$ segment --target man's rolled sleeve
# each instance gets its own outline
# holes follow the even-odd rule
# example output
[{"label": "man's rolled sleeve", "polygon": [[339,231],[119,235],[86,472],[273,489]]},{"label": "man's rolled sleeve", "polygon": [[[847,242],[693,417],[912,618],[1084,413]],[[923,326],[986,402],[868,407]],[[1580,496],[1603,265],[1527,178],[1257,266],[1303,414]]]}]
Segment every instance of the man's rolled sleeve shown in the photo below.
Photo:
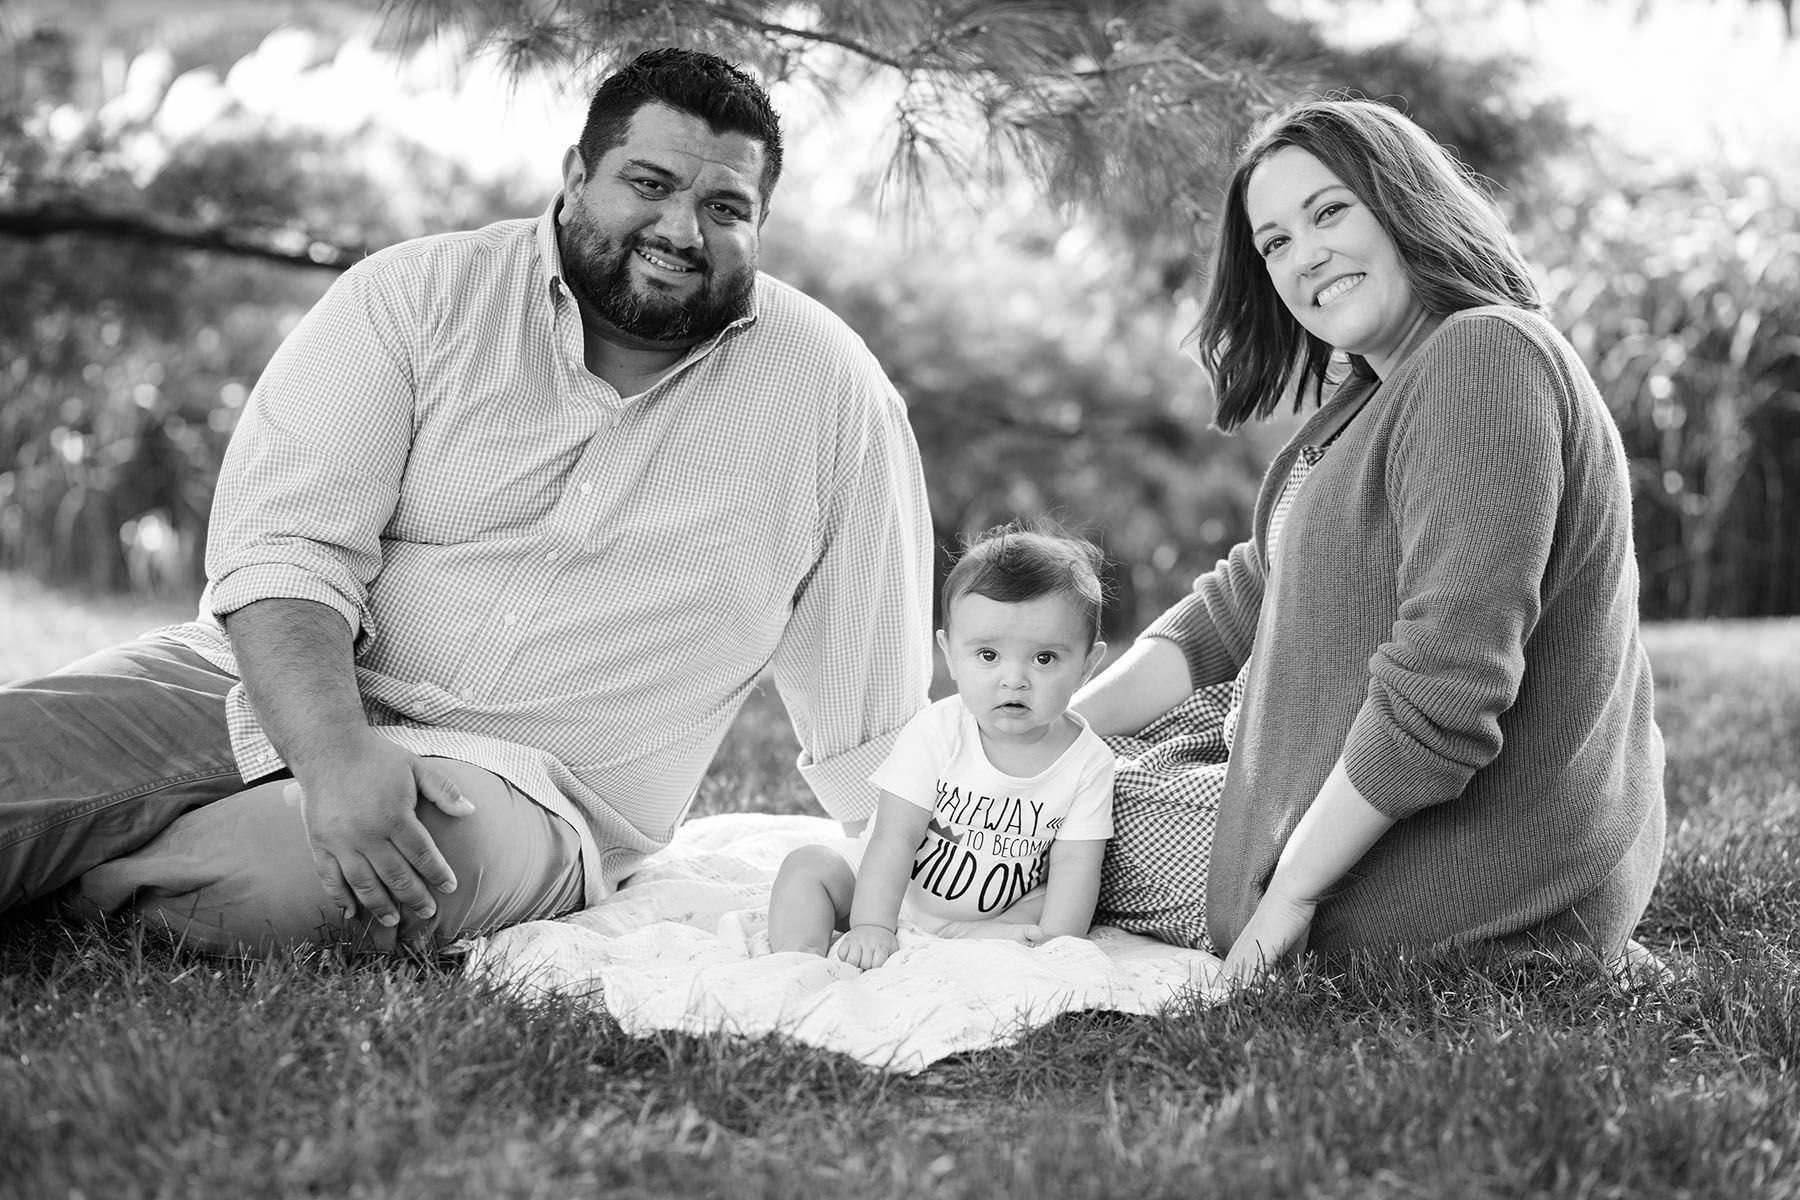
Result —
[{"label": "man's rolled sleeve", "polygon": [[393,514],[410,444],[414,394],[409,348],[414,318],[378,255],[342,276],[283,343],[259,380],[221,466],[207,551],[211,611],[217,618],[262,599],[292,598],[316,601],[336,610],[360,639],[370,633],[367,588],[382,566],[381,533]]},{"label": "man's rolled sleeve", "polygon": [[861,381],[850,384],[832,489],[822,504],[822,553],[816,567],[799,592],[788,626],[773,658],[774,674],[801,745],[798,767],[825,811],[840,821],[861,821],[873,814],[879,796],[867,777],[885,757],[898,730],[926,703],[931,667],[931,594],[932,532],[918,452],[901,401],[870,358]]},{"label": "man's rolled sleeve", "polygon": [[321,564],[319,570],[310,570],[304,560],[313,556],[304,547],[295,547],[292,563],[260,562],[230,570],[219,578],[208,592],[210,613],[222,624],[229,614],[258,601],[275,598],[310,600],[330,607],[344,619],[353,636],[360,638],[373,630],[364,590],[335,587],[325,581],[331,575],[330,564]]},{"label": "man's rolled sleeve", "polygon": [[899,731],[895,730],[852,748],[827,760],[815,761],[803,749],[798,760],[798,769],[826,813],[839,822],[865,821],[872,818],[878,805],[879,792],[868,778],[883,762],[891,750]]}]

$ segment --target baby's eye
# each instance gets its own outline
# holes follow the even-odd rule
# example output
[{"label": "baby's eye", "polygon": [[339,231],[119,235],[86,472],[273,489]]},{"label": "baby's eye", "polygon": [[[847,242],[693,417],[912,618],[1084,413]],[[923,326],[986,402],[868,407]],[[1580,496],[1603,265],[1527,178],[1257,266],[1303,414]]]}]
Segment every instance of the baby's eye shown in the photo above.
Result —
[{"label": "baby's eye", "polygon": [[1058,657],[1054,652],[1044,651],[1038,653],[1033,657],[1036,664],[1042,667],[1047,667],[1055,664]]},{"label": "baby's eye", "polygon": [[983,662],[993,662],[998,659],[998,655],[993,649],[987,648],[982,648],[976,651],[976,657]]}]

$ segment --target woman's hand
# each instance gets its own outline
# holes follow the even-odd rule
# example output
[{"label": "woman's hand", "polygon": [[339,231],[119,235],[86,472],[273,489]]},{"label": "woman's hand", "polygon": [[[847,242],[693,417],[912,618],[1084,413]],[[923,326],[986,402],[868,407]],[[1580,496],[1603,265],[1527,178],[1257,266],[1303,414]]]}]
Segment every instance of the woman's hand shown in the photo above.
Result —
[{"label": "woman's hand", "polygon": [[1226,982],[1232,986],[1245,986],[1285,959],[1304,951],[1317,901],[1292,898],[1271,890],[1264,895],[1226,957],[1223,974]]},{"label": "woman's hand", "polygon": [[880,967],[899,949],[896,931],[877,925],[857,925],[841,937],[831,951],[834,956],[860,969],[867,970]]},{"label": "woman's hand", "polygon": [[1284,959],[1304,951],[1318,903],[1338,890],[1342,880],[1391,826],[1394,820],[1373,807],[1353,784],[1341,759],[1287,841],[1263,896],[1226,956],[1224,975],[1231,984],[1245,984]]}]

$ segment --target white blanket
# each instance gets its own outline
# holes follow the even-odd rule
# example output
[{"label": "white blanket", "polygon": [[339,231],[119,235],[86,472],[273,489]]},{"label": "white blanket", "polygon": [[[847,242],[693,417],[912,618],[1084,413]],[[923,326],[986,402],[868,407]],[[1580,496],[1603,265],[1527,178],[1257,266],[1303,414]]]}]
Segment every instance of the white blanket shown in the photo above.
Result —
[{"label": "white blanket", "polygon": [[865,973],[833,958],[766,951],[766,911],[770,886],[782,858],[798,844],[841,838],[841,827],[823,818],[731,813],[688,821],[668,848],[649,858],[616,895],[569,918],[517,925],[472,943],[465,969],[530,995],[564,994],[602,1003],[625,1030],[638,1035],[660,1030],[754,1036],[777,1034],[846,1054],[876,1068],[910,1075],[954,1053],[1000,1045],[1064,1012],[1098,1009],[1144,1014],[1178,1003],[1204,1002],[1218,993],[1219,958],[1113,929],[1096,927],[1090,940],[1061,937],[1035,949],[1007,941],[944,939],[903,930],[900,951],[881,968]]}]

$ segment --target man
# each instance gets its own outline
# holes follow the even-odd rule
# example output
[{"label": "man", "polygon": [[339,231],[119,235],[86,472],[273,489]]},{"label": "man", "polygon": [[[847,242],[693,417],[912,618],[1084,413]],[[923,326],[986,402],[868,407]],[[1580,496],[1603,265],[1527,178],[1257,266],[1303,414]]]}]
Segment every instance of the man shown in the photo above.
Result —
[{"label": "man", "polygon": [[600,85],[547,214],[393,246],[350,269],[286,341],[262,375],[226,456],[216,494],[200,618],[0,691],[0,908],[58,891],[80,911],[134,908],[196,946],[229,953],[353,937],[375,946],[434,943],[594,903],[672,835],[734,714],[764,667],[772,665],[802,747],[800,769],[827,812],[854,824],[875,805],[866,776],[927,693],[930,529],[916,450],[900,400],[861,341],[820,305],[757,271],[759,234],[781,166],[781,129],[765,94],[749,77],[710,55],[668,48],[644,54]]}]

